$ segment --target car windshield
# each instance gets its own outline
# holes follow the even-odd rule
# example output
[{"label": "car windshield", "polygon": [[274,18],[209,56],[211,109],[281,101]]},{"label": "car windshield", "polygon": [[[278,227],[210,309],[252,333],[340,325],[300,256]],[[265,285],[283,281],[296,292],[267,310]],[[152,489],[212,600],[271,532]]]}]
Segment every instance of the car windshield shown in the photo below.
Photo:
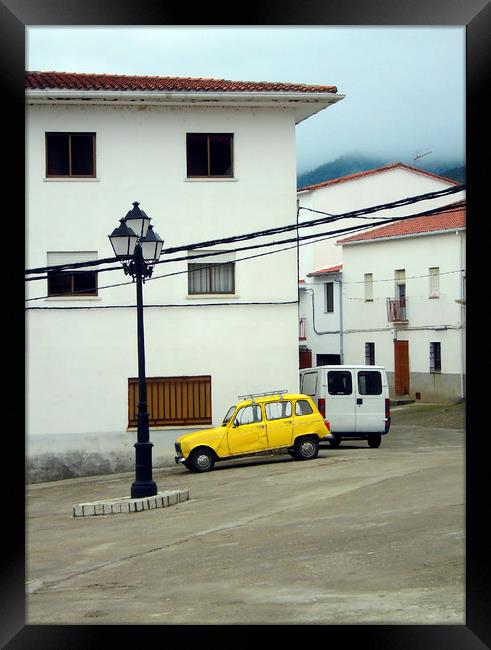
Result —
[{"label": "car windshield", "polygon": [[222,422],[222,424],[226,424],[229,422],[233,415],[235,411],[235,405],[229,408]]}]

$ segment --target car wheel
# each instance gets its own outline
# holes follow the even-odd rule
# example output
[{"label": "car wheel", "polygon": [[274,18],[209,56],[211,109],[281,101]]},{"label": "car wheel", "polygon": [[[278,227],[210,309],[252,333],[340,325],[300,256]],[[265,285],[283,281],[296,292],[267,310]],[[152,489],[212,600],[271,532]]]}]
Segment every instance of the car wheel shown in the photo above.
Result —
[{"label": "car wheel", "polygon": [[215,456],[211,450],[204,448],[199,448],[192,451],[189,457],[184,463],[186,467],[192,471],[201,473],[210,471],[214,468],[215,460]]},{"label": "car wheel", "polygon": [[333,439],[329,440],[329,443],[331,447],[337,447],[340,445],[341,439],[339,436],[335,436]]},{"label": "car wheel", "polygon": [[300,460],[307,460],[316,458],[318,454],[319,448],[319,444],[317,439],[313,437],[307,437],[298,439],[295,443],[294,448],[295,457]]},{"label": "car wheel", "polygon": [[367,440],[368,442],[368,446],[372,448],[377,448],[380,446],[381,442],[381,435],[371,435],[373,436],[368,436]]}]

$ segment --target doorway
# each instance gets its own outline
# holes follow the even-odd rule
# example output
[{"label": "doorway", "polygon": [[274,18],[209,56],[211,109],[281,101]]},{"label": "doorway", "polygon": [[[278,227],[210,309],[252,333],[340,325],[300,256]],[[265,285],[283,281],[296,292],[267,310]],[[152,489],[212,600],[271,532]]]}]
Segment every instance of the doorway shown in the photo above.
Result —
[{"label": "doorway", "polygon": [[410,385],[409,384],[409,342],[403,340],[401,341],[394,341],[394,357],[395,379],[395,391],[396,395],[405,395],[409,394]]}]

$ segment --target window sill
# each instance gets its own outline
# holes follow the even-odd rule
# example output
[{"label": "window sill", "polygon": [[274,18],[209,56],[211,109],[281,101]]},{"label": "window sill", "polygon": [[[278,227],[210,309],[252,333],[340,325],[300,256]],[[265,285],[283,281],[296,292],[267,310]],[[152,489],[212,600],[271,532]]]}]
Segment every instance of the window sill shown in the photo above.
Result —
[{"label": "window sill", "polygon": [[234,177],[230,178],[231,177],[186,177],[183,181],[192,183],[199,182],[237,182],[238,178]]},{"label": "window sill", "polygon": [[43,180],[45,182],[100,182],[100,178],[96,177],[44,177]]},{"label": "window sill", "polygon": [[188,294],[185,298],[190,300],[223,299],[232,299],[230,298],[237,299],[241,297],[234,293],[222,293],[218,294],[215,293],[211,294]]},{"label": "window sill", "polygon": [[45,298],[46,301],[52,302],[56,302],[58,301],[62,302],[69,301],[100,301],[102,298],[99,296],[70,296],[50,296]]}]

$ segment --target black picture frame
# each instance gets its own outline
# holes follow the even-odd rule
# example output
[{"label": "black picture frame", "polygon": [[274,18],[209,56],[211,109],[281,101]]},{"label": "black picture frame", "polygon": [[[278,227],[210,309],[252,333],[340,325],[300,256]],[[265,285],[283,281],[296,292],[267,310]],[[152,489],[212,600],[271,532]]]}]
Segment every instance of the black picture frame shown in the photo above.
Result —
[{"label": "black picture frame", "polygon": [[[379,650],[439,649],[478,650],[491,646],[489,562],[490,536],[487,521],[489,490],[483,479],[489,435],[485,406],[489,400],[484,381],[480,381],[487,340],[485,311],[468,310],[468,348],[466,474],[466,625],[287,626],[280,631],[277,626],[213,626],[209,629],[191,626],[169,626],[164,630],[159,626],[25,626],[24,474],[21,469],[26,450],[21,432],[23,404],[14,406],[8,399],[8,417],[4,431],[4,471],[9,468],[12,475],[5,481],[3,519],[2,605],[0,627],[0,645],[8,649],[114,647],[123,636],[125,643],[142,643],[143,637],[159,643],[200,644],[210,639],[216,645],[248,647],[259,639],[280,641],[280,634],[292,644],[302,643],[315,632],[317,643],[340,644]],[[228,16],[219,5],[204,5],[191,9],[186,5],[167,4],[159,0],[108,0],[104,2],[76,2],[72,0],[3,0],[0,10],[1,81],[4,99],[4,121],[12,138],[5,178],[10,197],[4,195],[4,202],[22,213],[24,190],[24,149],[21,145],[24,131],[24,38],[26,25],[189,25],[192,18],[192,25],[291,26],[315,25],[430,26],[466,26],[467,46],[467,145],[466,149],[467,177],[469,275],[468,296],[471,306],[477,304],[477,289],[488,272],[483,263],[488,254],[484,237],[489,211],[484,197],[486,162],[483,145],[489,132],[489,111],[485,96],[490,67],[491,8],[487,0],[429,0],[364,2],[360,0],[294,2],[290,0],[240,5],[240,15]],[[23,278],[19,257],[11,256],[15,277]],[[19,299],[19,315],[22,290],[13,283],[14,306]],[[16,336],[22,339],[23,321],[16,329]]]}]

